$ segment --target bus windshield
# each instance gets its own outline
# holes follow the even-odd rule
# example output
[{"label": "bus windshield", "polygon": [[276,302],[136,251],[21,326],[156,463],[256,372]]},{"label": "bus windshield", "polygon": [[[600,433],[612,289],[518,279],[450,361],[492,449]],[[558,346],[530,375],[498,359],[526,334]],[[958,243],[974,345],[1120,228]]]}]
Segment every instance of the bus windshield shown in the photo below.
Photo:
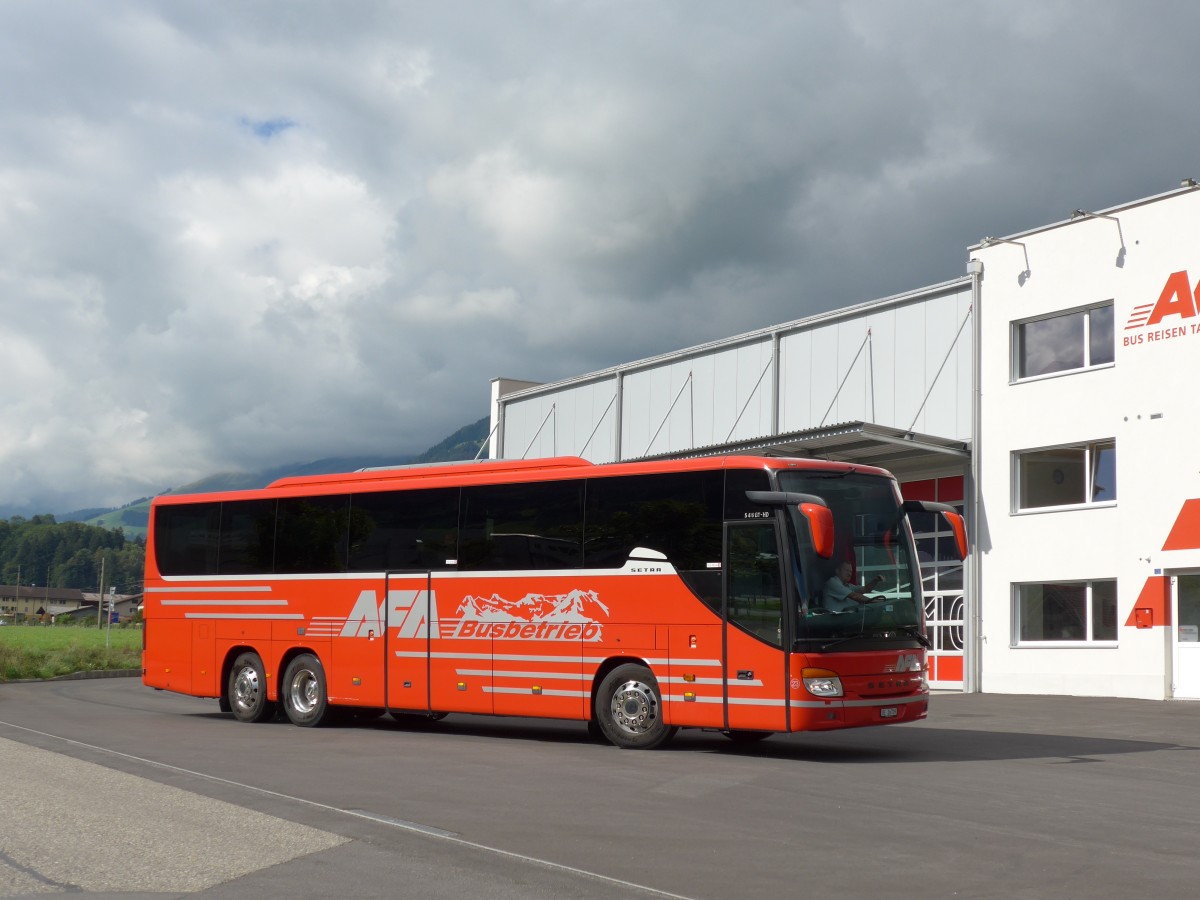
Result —
[{"label": "bus windshield", "polygon": [[821,559],[812,548],[807,527],[798,510],[790,509],[792,539],[798,564],[797,583],[800,599],[795,620],[794,645],[799,651],[879,649],[881,644],[902,647],[925,645],[920,585],[916,572],[912,540],[895,483],[890,478],[854,472],[783,471],[778,476],[780,490],[821,496],[832,511],[836,527],[833,558]]}]

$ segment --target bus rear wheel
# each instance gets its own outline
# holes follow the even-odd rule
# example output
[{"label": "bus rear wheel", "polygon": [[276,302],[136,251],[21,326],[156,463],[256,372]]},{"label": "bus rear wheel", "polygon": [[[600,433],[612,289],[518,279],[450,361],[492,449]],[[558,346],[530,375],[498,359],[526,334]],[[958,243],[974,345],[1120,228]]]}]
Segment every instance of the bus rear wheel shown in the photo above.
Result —
[{"label": "bus rear wheel", "polygon": [[327,687],[323,667],[317,657],[311,654],[301,654],[293,659],[286,668],[281,689],[281,694],[285,711],[289,720],[294,724],[303,727],[317,726],[327,721],[330,715]]},{"label": "bus rear wheel", "polygon": [[237,720],[244,722],[261,722],[271,719],[275,712],[275,704],[269,700],[264,666],[259,656],[252,652],[243,652],[237,656],[230,671],[226,694],[229,709]]},{"label": "bus rear wheel", "polygon": [[672,737],[677,730],[664,723],[661,693],[656,680],[648,668],[635,664],[623,664],[612,670],[601,682],[596,699],[596,720],[605,738],[618,747],[630,749],[649,749],[659,746]]}]

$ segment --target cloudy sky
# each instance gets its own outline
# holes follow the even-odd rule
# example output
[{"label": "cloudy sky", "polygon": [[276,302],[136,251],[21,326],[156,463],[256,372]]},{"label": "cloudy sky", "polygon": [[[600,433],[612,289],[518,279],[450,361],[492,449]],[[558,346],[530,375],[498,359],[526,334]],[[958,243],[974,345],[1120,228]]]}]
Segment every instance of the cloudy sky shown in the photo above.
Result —
[{"label": "cloudy sky", "polygon": [[5,0],[0,18],[0,508],[61,512],[84,506],[115,505],[214,473],[339,455],[416,453],[487,412],[491,377],[550,381],[961,276],[969,243],[1165,191],[1200,173],[1195,109],[1200,4],[1059,2],[608,2],[61,2]]}]

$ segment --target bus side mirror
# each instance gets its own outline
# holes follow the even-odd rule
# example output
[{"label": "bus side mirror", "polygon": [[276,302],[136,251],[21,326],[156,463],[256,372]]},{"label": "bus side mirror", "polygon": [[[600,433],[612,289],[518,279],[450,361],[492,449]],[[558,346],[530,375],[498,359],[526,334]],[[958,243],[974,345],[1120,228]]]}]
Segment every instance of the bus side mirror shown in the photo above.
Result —
[{"label": "bus side mirror", "polygon": [[834,529],[834,520],[832,512],[827,506],[810,503],[801,503],[798,508],[808,524],[813,547],[817,555],[825,560],[833,557],[835,540]]},{"label": "bus side mirror", "polygon": [[834,552],[835,538],[834,517],[823,498],[815,495],[795,492],[771,491],[746,491],[746,497],[753,503],[776,506],[795,506],[806,521],[814,550],[823,559],[831,558]]},{"label": "bus side mirror", "polygon": [[949,505],[928,501],[907,500],[903,503],[902,507],[905,514],[916,512],[939,513],[950,527],[954,535],[956,547],[960,559],[966,559],[968,552],[965,521],[962,515]]},{"label": "bus side mirror", "polygon": [[942,511],[941,514],[950,526],[953,531],[956,545],[960,559],[966,559],[968,552],[966,530],[964,517],[956,511]]}]

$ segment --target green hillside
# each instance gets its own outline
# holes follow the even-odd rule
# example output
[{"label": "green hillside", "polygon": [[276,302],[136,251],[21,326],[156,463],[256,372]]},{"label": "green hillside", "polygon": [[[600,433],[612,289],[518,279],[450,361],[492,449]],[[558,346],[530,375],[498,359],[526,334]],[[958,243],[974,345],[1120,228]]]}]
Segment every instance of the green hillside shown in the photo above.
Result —
[{"label": "green hillside", "polygon": [[412,462],[421,463],[459,461],[470,461],[480,455],[480,450],[490,434],[490,417],[486,417],[460,429],[439,443],[415,458]]}]

